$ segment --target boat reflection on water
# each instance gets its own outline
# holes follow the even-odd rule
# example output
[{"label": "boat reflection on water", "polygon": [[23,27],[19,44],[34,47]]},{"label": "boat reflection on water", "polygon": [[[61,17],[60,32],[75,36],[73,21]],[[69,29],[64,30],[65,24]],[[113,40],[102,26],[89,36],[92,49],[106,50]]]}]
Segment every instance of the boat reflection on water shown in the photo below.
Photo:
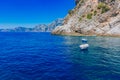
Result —
[{"label": "boat reflection on water", "polygon": [[80,52],[84,54],[88,54],[89,52],[89,50],[87,49],[81,49]]}]

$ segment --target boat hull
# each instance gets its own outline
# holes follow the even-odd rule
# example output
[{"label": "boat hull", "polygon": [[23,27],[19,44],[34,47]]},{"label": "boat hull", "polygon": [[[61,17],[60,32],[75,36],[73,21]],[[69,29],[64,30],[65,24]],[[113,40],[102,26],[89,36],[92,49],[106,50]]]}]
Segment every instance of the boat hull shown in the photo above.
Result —
[{"label": "boat hull", "polygon": [[90,44],[83,44],[79,46],[81,50],[82,49],[83,50],[84,49],[88,49],[89,45]]}]

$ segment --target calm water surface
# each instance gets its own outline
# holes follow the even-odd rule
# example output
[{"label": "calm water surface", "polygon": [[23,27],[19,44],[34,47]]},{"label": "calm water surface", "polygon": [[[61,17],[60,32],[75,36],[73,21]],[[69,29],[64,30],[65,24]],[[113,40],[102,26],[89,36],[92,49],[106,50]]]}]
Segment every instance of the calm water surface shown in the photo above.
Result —
[{"label": "calm water surface", "polygon": [[[0,33],[0,80],[120,80],[120,38],[110,37],[80,37],[60,36],[54,36],[49,33]],[[82,51],[79,48],[79,44],[81,44],[81,40],[82,38],[86,38],[90,41],[87,42],[90,44],[90,48],[88,50]]]}]

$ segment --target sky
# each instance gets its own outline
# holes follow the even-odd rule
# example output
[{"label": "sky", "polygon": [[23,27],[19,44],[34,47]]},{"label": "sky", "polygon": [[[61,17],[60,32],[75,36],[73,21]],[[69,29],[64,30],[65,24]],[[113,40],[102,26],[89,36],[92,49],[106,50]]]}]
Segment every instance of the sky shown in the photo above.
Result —
[{"label": "sky", "polygon": [[69,10],[74,8],[75,4],[74,5],[74,0],[0,0],[0,28],[11,28],[20,26],[25,27],[33,27],[38,24],[47,24],[58,18],[64,18],[67,14]]}]

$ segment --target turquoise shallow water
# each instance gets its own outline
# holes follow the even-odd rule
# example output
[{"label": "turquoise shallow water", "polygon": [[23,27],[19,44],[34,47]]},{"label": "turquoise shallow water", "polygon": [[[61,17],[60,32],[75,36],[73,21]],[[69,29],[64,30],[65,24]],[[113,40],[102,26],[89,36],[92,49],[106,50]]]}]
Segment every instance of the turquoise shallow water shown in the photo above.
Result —
[{"label": "turquoise shallow water", "polygon": [[[0,80],[120,80],[120,38],[110,37],[81,37],[61,36],[56,36],[52,35],[49,33],[0,33]],[[81,45],[81,39],[83,38],[87,38],[90,46],[88,50],[81,51],[79,48],[80,43]]]}]

